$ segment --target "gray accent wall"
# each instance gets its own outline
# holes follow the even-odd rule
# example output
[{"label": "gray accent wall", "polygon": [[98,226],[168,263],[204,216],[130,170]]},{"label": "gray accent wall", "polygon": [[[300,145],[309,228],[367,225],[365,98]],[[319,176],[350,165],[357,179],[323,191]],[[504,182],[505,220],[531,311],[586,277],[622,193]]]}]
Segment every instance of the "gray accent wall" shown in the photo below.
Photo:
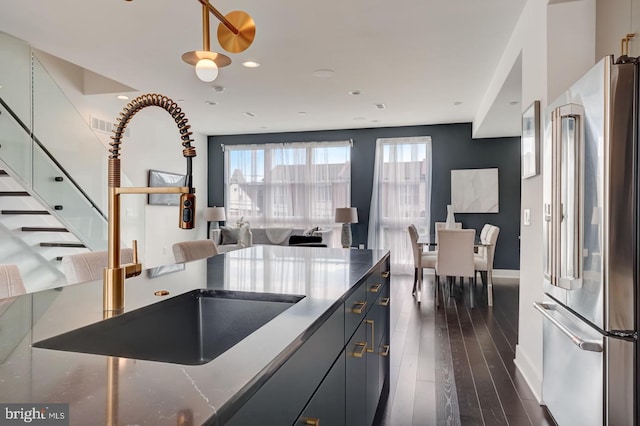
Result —
[{"label": "gray accent wall", "polygon": [[352,191],[352,206],[358,209],[359,223],[352,225],[354,247],[367,241],[369,211],[373,181],[376,138],[421,136],[432,136],[432,174],[431,222],[446,220],[446,205],[450,203],[451,180],[450,170],[462,169],[499,168],[499,213],[489,214],[455,214],[456,221],[462,222],[464,228],[475,228],[479,233],[485,223],[490,223],[501,228],[496,249],[494,268],[519,270],[520,190],[520,137],[479,139],[471,139],[471,123],[430,125],[381,128],[258,134],[208,136],[208,205],[224,206],[224,156],[220,145],[349,140],[354,141],[351,155]]}]

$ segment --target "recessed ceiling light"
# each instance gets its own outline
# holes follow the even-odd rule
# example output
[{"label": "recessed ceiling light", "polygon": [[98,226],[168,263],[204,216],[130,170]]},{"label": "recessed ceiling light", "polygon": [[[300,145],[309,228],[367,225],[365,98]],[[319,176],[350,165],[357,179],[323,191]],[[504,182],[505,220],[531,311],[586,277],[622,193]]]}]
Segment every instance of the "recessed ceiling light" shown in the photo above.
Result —
[{"label": "recessed ceiling light", "polygon": [[359,90],[353,90],[349,91],[349,94],[352,95],[360,95],[361,93],[361,91]]},{"label": "recessed ceiling light", "polygon": [[311,74],[314,76],[320,78],[329,78],[334,76],[335,75],[335,71],[331,69],[317,69]]},{"label": "recessed ceiling light", "polygon": [[519,104],[519,101],[511,101],[508,103],[510,106],[514,106]]},{"label": "recessed ceiling light", "polygon": [[464,103],[460,101],[457,101],[453,102],[454,107],[455,106],[458,106],[463,104]]},{"label": "recessed ceiling light", "polygon": [[124,95],[119,95],[118,94],[117,99],[122,100],[128,100],[129,98],[128,96]]},{"label": "recessed ceiling light", "polygon": [[370,121],[373,123],[378,123],[382,121],[378,119],[374,119]]},{"label": "recessed ceiling light", "polygon": [[251,112],[244,112],[243,114],[248,117],[252,117],[251,118],[255,117],[255,114]]},{"label": "recessed ceiling light", "polygon": [[241,63],[244,67],[251,68],[255,68],[260,67],[260,63],[253,61],[245,61]]},{"label": "recessed ceiling light", "polygon": [[214,91],[221,93],[225,91],[225,87],[224,86],[216,85],[214,86],[213,87]]},{"label": "recessed ceiling light", "polygon": [[378,103],[377,105],[376,103],[376,108],[381,109],[385,109],[386,107],[387,106],[383,103]]},{"label": "recessed ceiling light", "polygon": [[308,114],[307,113],[306,111],[299,111],[298,114],[299,115],[303,116]]},{"label": "recessed ceiling light", "polygon": [[218,103],[214,101],[207,100],[206,102],[205,100],[205,104],[210,105],[217,105]]}]

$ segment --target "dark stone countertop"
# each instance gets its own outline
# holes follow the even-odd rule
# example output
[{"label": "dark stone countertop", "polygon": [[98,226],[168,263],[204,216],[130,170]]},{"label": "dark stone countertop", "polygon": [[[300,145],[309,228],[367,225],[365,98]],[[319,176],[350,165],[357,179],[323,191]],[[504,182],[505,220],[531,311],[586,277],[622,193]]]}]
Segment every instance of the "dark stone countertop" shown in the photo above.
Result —
[{"label": "dark stone countertop", "polygon": [[[304,298],[218,357],[204,365],[186,365],[54,350],[30,347],[32,343],[102,320],[102,281],[96,281],[33,293],[0,303],[0,401],[4,403],[69,403],[71,425],[107,424],[111,416],[117,425],[176,425],[179,418],[193,418],[193,424],[215,424],[220,412],[235,412],[250,392],[291,355],[346,297],[354,285],[389,254],[385,251],[279,246],[255,246],[250,248],[222,254],[206,260],[188,263],[183,270],[153,278],[146,274],[126,280],[126,312],[199,288],[300,295]],[[152,293],[161,289],[170,291],[170,296],[158,297]]]}]

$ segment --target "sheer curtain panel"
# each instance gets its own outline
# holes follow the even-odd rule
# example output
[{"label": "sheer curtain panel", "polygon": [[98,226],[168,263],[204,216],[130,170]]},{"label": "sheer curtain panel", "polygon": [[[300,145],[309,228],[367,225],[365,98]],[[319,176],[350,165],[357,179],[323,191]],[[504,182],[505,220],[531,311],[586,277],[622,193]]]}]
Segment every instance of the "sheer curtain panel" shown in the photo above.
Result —
[{"label": "sheer curtain panel", "polygon": [[368,239],[368,247],[372,249],[385,249],[391,251],[392,271],[396,273],[413,273],[413,254],[407,230],[408,225],[414,224],[420,233],[428,235],[430,230],[431,170],[432,158],[431,137],[390,138],[378,139],[376,143],[374,178],[370,211]]}]

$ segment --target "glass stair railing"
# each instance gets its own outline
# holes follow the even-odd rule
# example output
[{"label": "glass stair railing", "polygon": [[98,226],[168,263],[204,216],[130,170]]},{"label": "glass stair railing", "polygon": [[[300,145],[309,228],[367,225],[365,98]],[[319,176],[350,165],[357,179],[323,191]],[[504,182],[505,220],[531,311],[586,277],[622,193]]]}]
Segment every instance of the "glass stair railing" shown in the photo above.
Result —
[{"label": "glass stair railing", "polygon": [[[103,144],[34,54],[27,43],[0,32],[0,171],[0,194],[0,232],[8,242],[0,248],[0,263],[17,263],[23,275],[31,275],[25,283],[33,282],[38,289],[59,284],[59,261],[63,256],[80,251],[107,250],[107,221],[105,213],[107,201],[107,147]],[[24,192],[28,194],[3,194],[3,176],[14,180],[19,186],[7,192]],[[39,261],[41,265],[41,278],[33,267]],[[141,238],[137,231],[128,231],[131,238]],[[139,207],[125,205],[128,212]],[[23,265],[15,261],[29,258]],[[123,175],[123,183],[129,184],[129,180]]]}]

